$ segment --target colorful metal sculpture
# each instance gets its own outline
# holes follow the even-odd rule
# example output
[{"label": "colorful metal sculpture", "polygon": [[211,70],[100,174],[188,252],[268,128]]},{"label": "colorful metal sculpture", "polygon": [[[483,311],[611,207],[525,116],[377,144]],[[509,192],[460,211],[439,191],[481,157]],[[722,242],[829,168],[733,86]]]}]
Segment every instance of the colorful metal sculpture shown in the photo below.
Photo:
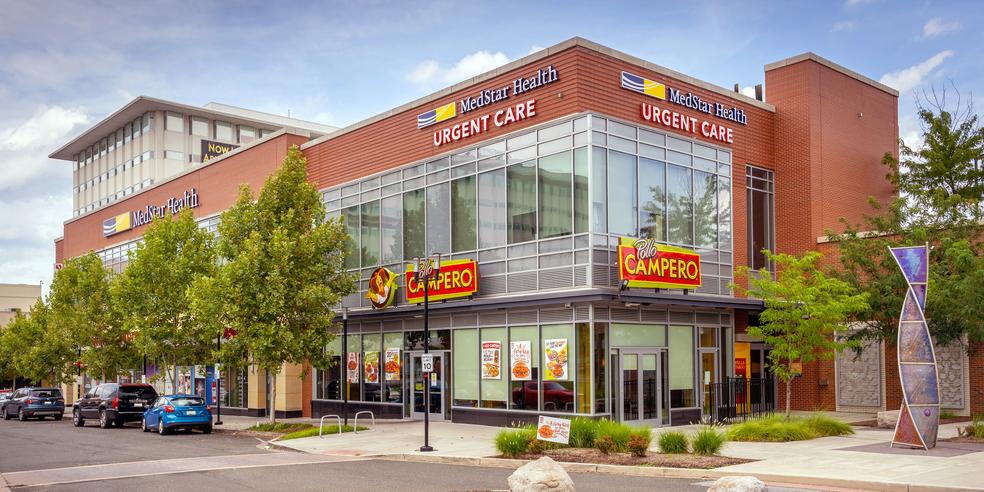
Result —
[{"label": "colorful metal sculpture", "polygon": [[927,291],[929,250],[928,245],[923,246],[890,248],[892,254],[903,273],[908,285],[908,289],[900,316],[897,343],[898,363],[903,399],[891,446],[900,445],[928,449],[935,447],[939,428],[940,406],[939,381],[935,352],[925,316],[925,308]]}]

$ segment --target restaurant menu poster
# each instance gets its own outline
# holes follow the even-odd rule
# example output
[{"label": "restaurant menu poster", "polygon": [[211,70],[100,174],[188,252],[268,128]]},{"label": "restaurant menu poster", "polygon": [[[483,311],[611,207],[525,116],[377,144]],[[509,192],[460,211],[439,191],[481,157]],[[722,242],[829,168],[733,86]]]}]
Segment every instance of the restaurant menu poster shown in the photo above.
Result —
[{"label": "restaurant menu poster", "polygon": [[531,341],[514,341],[510,343],[510,353],[511,375],[513,381],[528,381],[532,379],[531,362]]},{"label": "restaurant menu poster", "polygon": [[482,379],[501,379],[501,347],[502,343],[499,341],[483,341],[481,345],[481,363],[482,361],[481,376]]},{"label": "restaurant menu poster", "polygon": [[546,363],[544,374],[544,380],[553,380],[564,381],[568,380],[568,339],[544,339],[544,356]]},{"label": "restaurant menu poster", "polygon": [[364,359],[364,381],[367,383],[379,383],[379,365],[380,353],[377,351],[365,352]]},{"label": "restaurant menu poster", "polygon": [[546,416],[539,416],[537,428],[537,439],[552,442],[564,444],[569,444],[570,428],[570,419],[565,419]]},{"label": "restaurant menu poster", "polygon": [[400,348],[387,348],[385,351],[385,364],[384,368],[386,381],[399,381],[400,379],[401,366],[400,357]]},{"label": "restaurant menu poster", "polygon": [[346,368],[347,380],[349,383],[358,384],[359,380],[360,356],[360,352],[348,352]]}]

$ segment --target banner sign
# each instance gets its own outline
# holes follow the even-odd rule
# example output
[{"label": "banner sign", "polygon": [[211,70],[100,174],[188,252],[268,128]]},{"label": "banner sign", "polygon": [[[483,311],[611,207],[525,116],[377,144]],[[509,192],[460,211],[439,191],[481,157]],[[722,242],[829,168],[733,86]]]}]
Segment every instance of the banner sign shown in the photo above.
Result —
[{"label": "banner sign", "polygon": [[568,339],[546,339],[544,342],[544,354],[546,361],[546,369],[544,373],[544,380],[553,380],[564,381],[568,380]]},{"label": "banner sign", "polygon": [[347,356],[347,364],[346,368],[347,376],[347,381],[356,385],[359,381],[360,353],[358,352],[349,352]]},{"label": "banner sign", "polygon": [[531,341],[515,341],[510,343],[510,358],[512,381],[528,381],[532,379],[531,374]]},{"label": "banner sign", "polygon": [[539,416],[537,428],[537,439],[556,443],[569,444],[570,428],[570,419],[566,419],[544,416]]},{"label": "banner sign", "polygon": [[365,352],[364,359],[364,381],[367,383],[379,383],[379,359],[380,353],[377,351]]},{"label": "banner sign", "polygon": [[239,147],[238,145],[229,144],[206,140],[202,139],[201,142],[201,162],[205,163],[210,160],[232,151]]},{"label": "banner sign", "polygon": [[701,286],[700,256],[696,252],[682,248],[659,244],[653,239],[636,239],[622,237],[618,249],[619,281],[627,281],[627,287],[656,288],[671,288],[694,289]]},{"label": "banner sign", "polygon": [[384,267],[380,267],[374,271],[369,280],[369,286],[366,296],[370,301],[373,309],[383,309],[392,304],[397,288],[395,282],[397,275]]},{"label": "banner sign", "polygon": [[401,373],[400,348],[387,348],[385,351],[385,364],[384,368],[386,381],[399,381]]},{"label": "banner sign", "polygon": [[[428,278],[428,300],[433,301],[471,296],[478,290],[477,277],[477,265],[475,260],[454,260],[441,263],[438,275]],[[406,268],[405,279],[407,302],[418,304],[424,302],[424,283],[415,279],[415,266],[411,264]]]},{"label": "banner sign", "polygon": [[159,206],[153,205],[148,205],[144,208],[130,212],[123,213],[103,221],[103,232],[105,238],[149,223],[156,217],[162,217],[166,214],[174,215],[185,208],[197,208],[199,204],[199,197],[195,188],[185,191],[179,196],[168,198],[164,204]]},{"label": "banner sign", "polygon": [[483,341],[481,347],[481,363],[482,361],[481,376],[482,379],[501,379],[501,349],[502,343],[499,341]]}]

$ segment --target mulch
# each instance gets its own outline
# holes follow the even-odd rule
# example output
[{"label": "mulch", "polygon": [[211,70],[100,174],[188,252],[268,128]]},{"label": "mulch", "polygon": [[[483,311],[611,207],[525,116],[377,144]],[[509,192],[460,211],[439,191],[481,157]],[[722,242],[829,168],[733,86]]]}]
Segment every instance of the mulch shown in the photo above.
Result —
[{"label": "mulch", "polygon": [[544,451],[543,455],[525,454],[517,458],[534,460],[544,455],[560,462],[638,466],[669,467],[676,468],[709,469],[751,462],[755,460],[718,456],[705,456],[689,454],[674,454],[652,453],[645,457],[637,457],[627,453],[611,453],[606,455],[593,448],[564,448]]}]

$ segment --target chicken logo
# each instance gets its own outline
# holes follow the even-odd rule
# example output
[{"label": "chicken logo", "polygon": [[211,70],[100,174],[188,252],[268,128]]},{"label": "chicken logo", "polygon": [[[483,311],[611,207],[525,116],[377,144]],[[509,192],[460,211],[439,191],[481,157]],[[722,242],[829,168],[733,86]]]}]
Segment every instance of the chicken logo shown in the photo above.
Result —
[{"label": "chicken logo", "polygon": [[395,282],[397,275],[384,267],[380,267],[374,271],[369,280],[369,286],[366,296],[370,301],[374,309],[383,309],[391,304],[395,296],[396,287]]}]

